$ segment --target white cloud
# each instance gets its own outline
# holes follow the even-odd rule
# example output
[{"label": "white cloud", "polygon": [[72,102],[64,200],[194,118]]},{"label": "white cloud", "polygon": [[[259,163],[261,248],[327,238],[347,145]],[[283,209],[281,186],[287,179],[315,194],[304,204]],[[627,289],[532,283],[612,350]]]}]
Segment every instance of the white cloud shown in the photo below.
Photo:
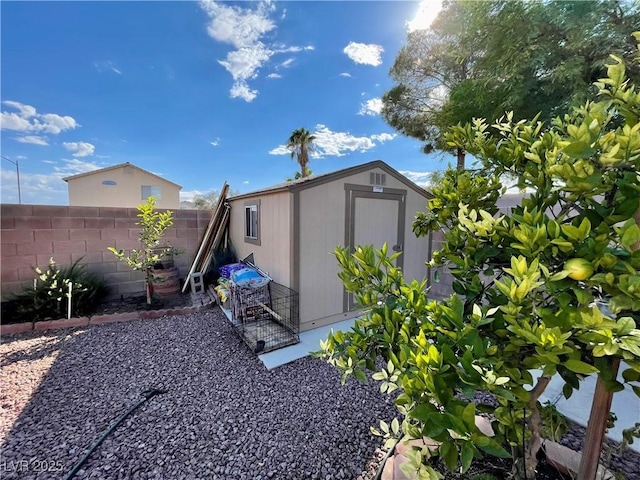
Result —
[{"label": "white cloud", "polygon": [[18,112],[8,112],[4,111],[1,113],[0,124],[2,129],[22,132],[27,133],[39,133],[58,134],[66,130],[73,129],[79,126],[73,117],[49,113],[43,114],[39,114],[34,107],[13,101],[4,101],[3,104],[13,109],[18,110]]},{"label": "white cloud", "polygon": [[93,171],[104,167],[92,162],[76,159],[62,159],[63,165],[59,167],[54,165],[55,172],[61,176],[59,177],[64,177],[87,172]]},{"label": "white cloud", "polygon": [[298,46],[275,46],[273,49],[275,53],[297,53],[303,51],[311,51],[316,50],[314,46],[309,45],[309,46],[302,47]]},{"label": "white cloud", "polygon": [[220,142],[220,140],[221,139],[217,138],[209,143],[211,144],[211,145],[215,147],[219,146]]},{"label": "white cloud", "polygon": [[405,23],[408,32],[419,30],[429,29],[432,23],[436,18],[442,7],[442,0],[422,0],[419,5],[416,13],[413,19]]},{"label": "white cloud", "polygon": [[201,195],[204,193],[198,190],[192,190],[190,191],[180,191],[179,196],[181,202],[193,202],[195,196],[197,195]]},{"label": "white cloud", "polygon": [[[67,188],[65,183],[60,179],[63,177],[55,174],[36,174],[20,171],[20,195],[22,203],[33,204],[62,204],[66,203],[67,197]],[[16,171],[2,170],[0,173],[0,180],[2,184],[0,195],[2,203],[18,203],[18,192]]]},{"label": "white cloud", "polygon": [[66,149],[71,152],[75,152],[73,154],[74,157],[84,157],[92,155],[94,153],[95,147],[93,144],[85,142],[64,142],[63,144]]},{"label": "white cloud", "polygon": [[258,4],[255,9],[229,5],[225,3],[219,3],[213,0],[201,0],[200,5],[209,17],[207,31],[210,37],[219,42],[231,44],[235,49],[228,53],[225,59],[218,62],[232,75],[234,81],[230,93],[231,98],[241,98],[248,102],[254,100],[258,94],[258,90],[249,88],[248,81],[256,79],[260,69],[270,60],[273,55],[281,53],[295,53],[304,50],[314,50],[312,46],[301,47],[295,46],[269,46],[263,43],[263,38],[277,28],[271,16],[275,11],[275,4],[268,0]]},{"label": "white cloud", "polygon": [[371,138],[381,143],[392,140],[397,137],[397,134],[381,133],[383,134],[377,134],[371,135]]},{"label": "white cloud", "polygon": [[[375,147],[376,145],[393,139],[397,135],[385,133],[359,137],[351,135],[349,132],[334,132],[321,123],[315,126],[315,132],[312,133],[316,138],[314,142],[315,152],[310,153],[312,158],[322,158],[326,156],[333,156],[340,157],[352,152],[365,152]],[[268,152],[272,155],[290,155],[290,150],[287,149],[285,145],[281,145]]]},{"label": "white cloud", "polygon": [[[92,162],[88,162],[77,159],[64,159],[59,162],[43,162],[47,163],[54,163],[54,172],[46,174],[37,174],[20,171],[20,185],[22,202],[29,204],[42,204],[63,205],[68,203],[66,183],[61,178],[98,169],[103,167]],[[18,203],[16,173],[3,169],[0,173],[2,188],[0,192],[2,203]]]},{"label": "white cloud", "polygon": [[368,100],[362,104],[360,109],[357,115],[368,115],[372,116],[379,115],[382,109],[383,104],[381,98],[374,98]]},{"label": "white cloud", "polygon": [[204,0],[199,4],[211,19],[207,29],[208,34],[217,41],[230,44],[237,48],[247,47],[256,43],[267,33],[276,28],[275,23],[268,17],[274,7],[268,3],[260,3],[255,10],[222,4],[211,0]]},{"label": "white cloud", "polygon": [[25,143],[38,145],[45,146],[50,145],[45,137],[29,135],[25,136],[17,137],[14,139],[21,143]]},{"label": "white cloud", "polygon": [[283,68],[287,68],[291,66],[291,65],[294,61],[293,57],[288,59],[284,61],[279,65]]},{"label": "white cloud", "polygon": [[232,76],[236,83],[243,82],[249,79],[254,79],[257,75],[259,69],[271,56],[273,52],[269,51],[261,42],[253,46],[243,48],[228,53],[226,59],[218,61]]},{"label": "white cloud", "polygon": [[121,76],[122,72],[119,68],[116,67],[112,61],[96,61],[95,63],[94,61],[94,66],[97,70],[97,71],[101,73],[105,71],[111,71]]},{"label": "white cloud", "polygon": [[287,149],[285,145],[281,145],[269,151],[268,153],[272,155],[290,155],[291,151]]},{"label": "white cloud", "polygon": [[246,180],[242,182],[244,185],[248,185],[250,182],[247,180]]},{"label": "white cloud", "polygon": [[430,183],[430,177],[433,172],[419,172],[404,170],[402,170],[399,172],[410,180],[422,187],[425,188],[429,187]]},{"label": "white cloud", "polygon": [[374,44],[364,44],[351,41],[344,49],[343,52],[353,61],[358,64],[363,64],[375,66],[379,66],[382,62],[381,54],[384,50],[382,46]]},{"label": "white cloud", "polygon": [[272,79],[278,79],[283,77],[280,74],[276,73],[272,73],[268,75],[267,74],[267,78]]},{"label": "white cloud", "polygon": [[250,89],[246,83],[247,82],[236,82],[230,91],[230,98],[239,98],[243,99],[249,103],[257,97],[258,91]]},{"label": "white cloud", "polygon": [[352,76],[352,75],[346,72],[341,73],[339,75],[343,77],[351,78]]},{"label": "white cloud", "polygon": [[35,116],[37,112],[35,108],[31,106],[23,104],[13,101],[4,101],[3,104],[12,108],[19,110],[19,114],[21,117],[28,118]]}]

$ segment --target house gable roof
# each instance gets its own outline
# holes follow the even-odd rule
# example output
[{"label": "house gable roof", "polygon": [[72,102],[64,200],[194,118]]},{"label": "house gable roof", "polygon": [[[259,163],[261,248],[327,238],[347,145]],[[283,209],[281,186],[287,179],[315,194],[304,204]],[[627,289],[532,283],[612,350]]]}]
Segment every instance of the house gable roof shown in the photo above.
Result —
[{"label": "house gable roof", "polygon": [[66,182],[80,178],[89,176],[101,173],[126,167],[130,167],[168,183],[178,187],[180,189],[182,189],[182,186],[178,184],[160,176],[136,166],[128,162],[123,163],[96,170],[91,171],[78,174],[62,178]]},{"label": "house gable roof", "polygon": [[254,197],[259,195],[272,194],[285,191],[293,192],[307,189],[319,185],[327,183],[352,175],[356,174],[376,168],[380,168],[395,178],[420,195],[428,199],[434,197],[431,193],[416,184],[381,160],[377,160],[367,163],[324,174],[310,176],[275,185],[229,198],[231,201],[245,198]]}]

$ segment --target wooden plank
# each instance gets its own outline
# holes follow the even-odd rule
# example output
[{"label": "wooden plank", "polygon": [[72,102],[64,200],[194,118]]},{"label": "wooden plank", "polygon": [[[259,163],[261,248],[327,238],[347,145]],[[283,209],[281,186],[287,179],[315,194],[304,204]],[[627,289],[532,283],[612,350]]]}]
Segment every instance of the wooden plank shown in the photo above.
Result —
[{"label": "wooden plank", "polygon": [[213,241],[205,259],[202,264],[201,268],[201,272],[205,273],[209,267],[215,253],[223,238],[229,222],[230,208],[227,204],[225,209],[222,219],[216,232]]},{"label": "wooden plank", "polygon": [[[219,196],[217,204],[206,230],[197,253],[187,275],[187,280],[189,279],[191,275],[197,271],[201,271],[198,267],[204,253],[210,245],[213,233],[216,229],[216,224],[218,224],[221,213],[225,204],[227,193],[228,195],[229,186],[225,181]],[[186,292],[189,282],[186,281],[183,286],[182,293]]]}]

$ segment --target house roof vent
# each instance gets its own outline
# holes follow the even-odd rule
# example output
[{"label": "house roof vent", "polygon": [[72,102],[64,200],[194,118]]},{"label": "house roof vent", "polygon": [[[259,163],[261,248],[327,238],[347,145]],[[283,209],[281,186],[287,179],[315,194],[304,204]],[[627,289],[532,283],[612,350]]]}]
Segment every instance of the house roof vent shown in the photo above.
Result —
[{"label": "house roof vent", "polygon": [[382,173],[372,172],[370,172],[370,184],[373,185],[382,185],[382,186],[386,185],[386,174]]}]

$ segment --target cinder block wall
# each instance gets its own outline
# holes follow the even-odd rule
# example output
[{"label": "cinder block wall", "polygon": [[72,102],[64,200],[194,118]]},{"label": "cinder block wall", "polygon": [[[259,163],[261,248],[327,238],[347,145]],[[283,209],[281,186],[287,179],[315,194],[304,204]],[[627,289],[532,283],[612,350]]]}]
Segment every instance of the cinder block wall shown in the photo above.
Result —
[{"label": "cinder block wall", "polygon": [[[1,258],[0,271],[1,293],[2,300],[8,300],[8,293],[19,291],[23,285],[31,285],[35,276],[34,267],[46,268],[52,256],[58,265],[69,265],[81,257],[81,263],[87,265],[88,270],[101,276],[107,281],[112,299],[144,292],[143,275],[130,269],[124,262],[120,262],[107,248],[111,247],[128,250],[139,247],[138,237],[139,228],[136,224],[138,211],[134,208],[83,207],[61,206],[1,204],[0,209],[0,252]],[[181,280],[186,277],[212,213],[206,210],[174,210],[174,226],[169,228],[164,236],[173,247],[183,249],[184,253],[174,258]]]}]

